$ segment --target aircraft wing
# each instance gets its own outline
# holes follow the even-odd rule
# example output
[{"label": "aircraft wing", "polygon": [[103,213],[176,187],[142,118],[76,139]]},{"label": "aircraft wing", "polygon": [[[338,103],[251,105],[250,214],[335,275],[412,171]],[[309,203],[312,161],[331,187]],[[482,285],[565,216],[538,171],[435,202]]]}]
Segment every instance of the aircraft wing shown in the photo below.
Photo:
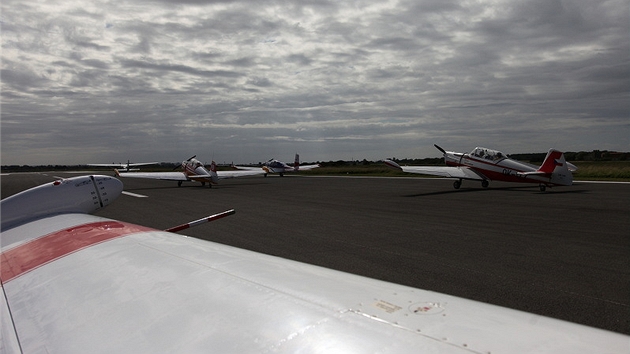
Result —
[{"label": "aircraft wing", "polygon": [[315,164],[311,165],[301,165],[299,166],[299,170],[308,170],[320,167],[320,165],[318,164]]},{"label": "aircraft wing", "polygon": [[[624,335],[434,292],[376,280],[118,221],[85,214],[72,208],[61,214],[50,204],[50,215],[27,216],[10,227],[3,227],[0,236],[2,256],[1,280],[4,296],[0,296],[0,349],[7,352],[85,353],[150,352],[293,353],[297,352],[392,353],[415,352],[463,353],[621,353],[627,351],[630,337]],[[33,203],[17,203],[12,203],[28,215]],[[72,194],[64,191],[55,199],[63,206],[63,197]],[[109,191],[110,198],[122,191],[122,184],[117,191]],[[75,186],[82,180],[73,180]]]},{"label": "aircraft wing", "polygon": [[487,178],[472,170],[466,167],[438,166],[399,166],[396,162],[389,160],[385,160],[384,163],[391,167],[401,170],[408,173],[431,175],[454,178],[473,180],[483,180]]},{"label": "aircraft wing", "polygon": [[240,177],[259,175],[261,175],[265,173],[265,171],[260,168],[254,168],[256,169],[241,170],[219,171],[216,172],[218,176],[220,179],[224,179]]},{"label": "aircraft wing", "polygon": [[[190,180],[183,172],[122,172],[116,171],[116,175],[120,177],[131,178],[159,179],[160,180],[183,181]],[[203,177],[210,178],[210,175],[202,175],[198,176],[190,176],[193,177],[197,177],[201,178]]]},{"label": "aircraft wing", "polygon": [[232,166],[235,168],[239,170],[248,170],[255,171],[262,170],[262,167],[258,167],[240,166]]},{"label": "aircraft wing", "polygon": [[148,165],[152,165],[159,164],[159,162],[147,162],[143,163],[137,163],[121,164],[123,163],[115,164],[87,164],[87,166],[104,167],[113,167],[126,168],[127,166],[131,167]]}]

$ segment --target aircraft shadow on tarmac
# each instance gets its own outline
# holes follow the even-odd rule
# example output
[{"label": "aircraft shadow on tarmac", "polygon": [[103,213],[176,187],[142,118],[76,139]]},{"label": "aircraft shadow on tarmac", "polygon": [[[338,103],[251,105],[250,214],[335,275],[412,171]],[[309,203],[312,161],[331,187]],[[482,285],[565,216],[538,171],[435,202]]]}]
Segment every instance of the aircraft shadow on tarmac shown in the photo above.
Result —
[{"label": "aircraft shadow on tarmac", "polygon": [[516,186],[492,188],[465,188],[437,191],[433,192],[404,195],[403,197],[417,197],[439,195],[443,195],[457,193],[479,192],[490,193],[493,191],[507,191],[536,194],[547,194],[551,195],[556,194],[562,194],[585,193],[589,191],[582,189],[566,189],[558,190],[549,188],[544,192],[540,191],[537,186],[527,185],[529,186]]},{"label": "aircraft shadow on tarmac", "polygon": [[210,190],[215,189],[229,189],[244,185],[258,185],[265,184],[265,182],[252,182],[250,183],[241,183],[232,185],[226,184],[214,185],[210,189],[207,184],[203,186],[199,184],[189,184],[180,186],[174,185],[163,186],[147,187],[129,188],[125,188],[125,191],[131,192],[149,190],[160,190],[183,189],[206,189]]}]

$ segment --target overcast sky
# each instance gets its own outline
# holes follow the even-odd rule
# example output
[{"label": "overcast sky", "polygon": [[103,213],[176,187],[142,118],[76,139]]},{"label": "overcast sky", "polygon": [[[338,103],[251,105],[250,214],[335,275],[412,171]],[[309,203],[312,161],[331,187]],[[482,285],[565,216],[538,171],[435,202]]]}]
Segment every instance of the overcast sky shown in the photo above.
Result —
[{"label": "overcast sky", "polygon": [[156,161],[180,161],[195,154],[203,161],[246,163],[276,158],[291,162],[296,151],[306,161],[424,157],[440,156],[433,143],[450,150],[467,152],[480,145],[508,153],[544,152],[551,147],[566,151],[614,150],[630,151],[630,10],[628,0],[513,0],[289,1],[115,0],[109,1],[1,0],[2,61],[1,142],[2,164],[69,164]]}]

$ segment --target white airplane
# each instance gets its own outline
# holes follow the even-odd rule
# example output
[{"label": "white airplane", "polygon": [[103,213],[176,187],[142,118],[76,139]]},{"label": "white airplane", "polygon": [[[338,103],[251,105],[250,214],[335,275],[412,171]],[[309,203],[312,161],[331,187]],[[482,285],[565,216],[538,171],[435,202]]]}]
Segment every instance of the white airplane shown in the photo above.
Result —
[{"label": "white airplane", "polygon": [[[270,173],[277,173],[281,176],[284,176],[284,173],[291,172],[296,172],[300,170],[308,170],[320,167],[320,164],[304,165],[300,165],[299,158],[299,154],[296,154],[293,166],[275,159],[271,159],[263,164],[262,168],[264,171],[264,178]],[[235,168],[243,170],[256,170],[259,168],[255,167],[235,166]]]},{"label": "white airplane", "polygon": [[459,189],[463,179],[481,181],[482,187],[487,189],[490,180],[526,183],[538,183],[541,191],[545,191],[546,187],[557,186],[572,186],[573,179],[572,172],[577,170],[577,166],[565,161],[563,152],[553,149],[549,150],[541,166],[536,166],[508,158],[505,154],[499,151],[476,146],[469,154],[446,151],[437,145],[433,145],[442,152],[447,166],[401,166],[390,160],[383,161],[389,166],[410,173],[442,176],[458,179],[453,183],[454,189]]},{"label": "white airplane", "polygon": [[281,353],[527,353],[628,353],[630,336],[439,293],[377,280],[245,250],[203,240],[87,214],[108,205],[122,192],[123,186],[117,178],[106,176],[83,176],[47,183],[2,200],[0,244],[2,264],[0,275],[3,294],[0,298],[0,353],[260,353],[264,352]]},{"label": "white airplane", "polygon": [[160,163],[158,162],[134,163],[130,163],[129,159],[126,164],[118,163],[119,164],[114,163],[110,164],[87,164],[87,166],[102,167],[112,167],[120,169],[123,169],[128,172],[131,171],[136,171],[140,169],[134,168],[132,168],[137,166],[154,165]]},{"label": "white airplane", "polygon": [[195,155],[190,158],[183,161],[181,165],[175,168],[182,168],[184,172],[122,172],[115,170],[117,176],[122,177],[156,179],[177,181],[180,187],[184,181],[194,181],[199,182],[204,186],[207,182],[211,188],[213,184],[217,184],[219,179],[223,179],[263,174],[265,172],[252,170],[244,171],[217,171],[216,164],[213,160],[209,170],[197,159]]}]

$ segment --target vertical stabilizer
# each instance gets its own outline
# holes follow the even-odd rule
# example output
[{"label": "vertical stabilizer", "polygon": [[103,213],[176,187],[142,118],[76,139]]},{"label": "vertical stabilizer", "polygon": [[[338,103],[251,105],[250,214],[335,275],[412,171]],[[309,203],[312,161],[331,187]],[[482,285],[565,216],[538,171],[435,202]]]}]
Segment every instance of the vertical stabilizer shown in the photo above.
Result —
[{"label": "vertical stabilizer", "polygon": [[539,167],[538,172],[542,172],[546,174],[550,174],[550,182],[555,184],[564,185],[571,185],[573,180],[572,174],[566,161],[563,153],[559,151],[554,149],[550,149],[541,166]]},{"label": "vertical stabilizer", "polygon": [[210,168],[211,179],[212,183],[218,183],[219,179],[217,172],[217,167],[215,161],[212,161]]}]

